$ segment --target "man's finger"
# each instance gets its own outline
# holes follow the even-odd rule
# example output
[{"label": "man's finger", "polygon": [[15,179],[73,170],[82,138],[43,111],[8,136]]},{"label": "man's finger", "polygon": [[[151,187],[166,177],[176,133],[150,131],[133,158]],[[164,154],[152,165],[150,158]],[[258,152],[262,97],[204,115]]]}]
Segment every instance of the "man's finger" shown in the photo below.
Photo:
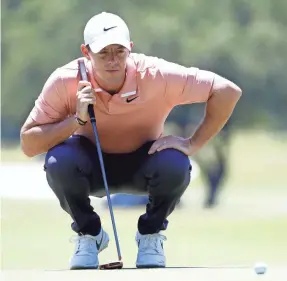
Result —
[{"label": "man's finger", "polygon": [[151,147],[148,153],[149,154],[153,154],[157,149],[160,145],[159,141],[155,141]]},{"label": "man's finger", "polygon": [[163,139],[160,139],[155,142],[154,143],[151,148],[150,147],[149,154],[151,154],[155,152],[155,151],[159,151],[157,150],[164,145],[168,144],[167,143],[167,141]]},{"label": "man's finger", "polygon": [[84,99],[88,99],[86,98],[91,99],[95,99],[93,98],[97,99],[96,98],[93,94],[85,93],[81,93],[83,94],[78,95],[78,99],[82,99],[80,100]]},{"label": "man's finger", "polygon": [[173,144],[171,143],[164,143],[158,147],[156,151],[160,151],[168,148],[175,148]]},{"label": "man's finger", "polygon": [[90,105],[90,103],[94,104],[96,101],[96,99],[94,98],[84,98],[80,101],[83,103],[89,103]]},{"label": "man's finger", "polygon": [[89,86],[91,87],[91,83],[87,81],[79,81],[78,86],[78,91],[81,91],[84,87]]},{"label": "man's finger", "polygon": [[92,92],[92,87],[91,86],[87,86],[85,87],[80,91],[83,93],[88,93]]}]

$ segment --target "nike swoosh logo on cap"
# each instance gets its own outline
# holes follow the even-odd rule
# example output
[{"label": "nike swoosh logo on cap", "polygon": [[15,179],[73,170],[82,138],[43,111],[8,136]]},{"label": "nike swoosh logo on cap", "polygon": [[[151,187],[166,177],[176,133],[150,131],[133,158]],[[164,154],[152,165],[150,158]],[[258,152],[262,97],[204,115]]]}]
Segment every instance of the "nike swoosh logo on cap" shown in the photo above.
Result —
[{"label": "nike swoosh logo on cap", "polygon": [[113,27],[105,28],[104,27],[104,31],[108,31],[108,30],[118,27],[116,26],[111,26]]}]

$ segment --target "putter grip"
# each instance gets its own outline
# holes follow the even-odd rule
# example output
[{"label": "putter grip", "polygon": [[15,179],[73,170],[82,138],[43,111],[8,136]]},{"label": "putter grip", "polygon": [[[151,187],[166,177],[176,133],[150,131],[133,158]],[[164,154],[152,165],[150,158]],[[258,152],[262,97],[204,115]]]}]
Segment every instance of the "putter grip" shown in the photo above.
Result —
[{"label": "putter grip", "polygon": [[[79,63],[81,78],[84,81],[88,81],[88,78],[86,70],[85,64],[83,60],[80,60]],[[94,111],[93,106],[92,104],[89,104],[88,109],[88,111],[91,121],[95,121],[95,115]]]}]

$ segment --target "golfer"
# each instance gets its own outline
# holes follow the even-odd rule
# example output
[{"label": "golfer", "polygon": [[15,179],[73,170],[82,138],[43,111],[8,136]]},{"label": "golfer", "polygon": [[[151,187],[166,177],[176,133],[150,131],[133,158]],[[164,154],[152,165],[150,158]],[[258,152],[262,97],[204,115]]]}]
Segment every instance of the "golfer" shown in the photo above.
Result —
[{"label": "golfer", "polygon": [[[76,232],[75,249],[70,262],[70,269],[98,268],[99,263],[98,254],[108,246],[109,237],[101,225],[101,219],[90,204],[90,194],[101,198],[105,193],[93,132],[87,109],[89,104],[93,104],[97,122],[97,126],[109,186],[112,194],[124,190],[132,193],[145,192],[149,197],[149,203],[137,222],[137,232],[135,236],[138,252],[136,260],[136,267],[165,267],[166,261],[163,247],[164,233],[168,225],[168,217],[173,211],[189,184],[191,168],[189,157],[193,155],[213,137],[219,132],[230,117],[241,95],[241,89],[230,81],[212,72],[184,66],[167,61],[163,59],[142,54],[132,53],[133,43],[130,38],[129,30],[124,20],[114,14],[103,12],[92,17],[87,23],[84,30],[84,42],[81,46],[82,57],[74,60],[54,70],[46,82],[21,130],[21,145],[23,151],[29,158],[46,152],[44,168],[48,184],[58,198],[61,208],[71,216],[71,229]],[[165,121],[172,109],[176,106],[194,103],[206,103],[206,115],[194,134],[188,138],[163,134]],[[87,71],[88,81],[81,81],[79,69],[79,59],[84,59]]]}]

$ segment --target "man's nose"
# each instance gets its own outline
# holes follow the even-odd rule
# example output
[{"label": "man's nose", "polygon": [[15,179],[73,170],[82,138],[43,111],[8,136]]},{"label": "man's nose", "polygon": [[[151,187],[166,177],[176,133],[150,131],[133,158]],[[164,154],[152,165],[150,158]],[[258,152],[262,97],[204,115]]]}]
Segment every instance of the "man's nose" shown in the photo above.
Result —
[{"label": "man's nose", "polygon": [[117,60],[117,58],[116,53],[112,52],[110,52],[109,55],[108,59],[110,63],[111,62],[116,62]]}]

